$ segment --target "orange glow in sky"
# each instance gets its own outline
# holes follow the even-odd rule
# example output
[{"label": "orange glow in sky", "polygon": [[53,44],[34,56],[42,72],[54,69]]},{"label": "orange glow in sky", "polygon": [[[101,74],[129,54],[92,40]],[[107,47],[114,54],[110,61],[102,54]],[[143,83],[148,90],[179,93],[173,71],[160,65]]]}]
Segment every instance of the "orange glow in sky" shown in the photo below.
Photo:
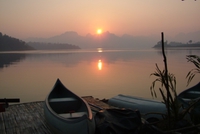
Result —
[{"label": "orange glow in sky", "polygon": [[[100,34],[105,31],[121,36],[125,34],[137,36],[152,36],[157,37],[162,31],[171,36],[174,36],[183,33],[188,33],[198,31],[200,31],[200,16],[199,14],[200,10],[199,6],[200,4],[200,0],[184,0],[186,1],[178,0],[170,0],[162,1],[164,0],[138,1],[134,0],[130,1],[117,0],[113,1],[93,1],[85,0],[87,1],[73,0],[74,1],[54,0],[42,1],[38,0],[30,1],[2,0],[0,3],[0,32],[7,35],[18,38],[23,39],[31,37],[50,37],[62,34],[68,31],[76,31],[80,36],[85,36],[89,33],[94,34]],[[96,30],[103,27],[103,31],[100,29]]]}]

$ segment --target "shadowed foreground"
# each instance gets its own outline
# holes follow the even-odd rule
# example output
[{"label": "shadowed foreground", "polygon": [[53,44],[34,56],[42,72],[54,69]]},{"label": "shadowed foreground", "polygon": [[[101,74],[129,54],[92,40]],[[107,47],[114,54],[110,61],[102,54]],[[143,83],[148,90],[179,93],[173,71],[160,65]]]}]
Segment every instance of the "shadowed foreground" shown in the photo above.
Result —
[{"label": "shadowed foreground", "polygon": [[[44,112],[43,108],[44,102],[42,101],[37,101],[39,102],[34,102],[18,104],[12,105],[7,108],[5,112],[1,112],[0,115],[0,134],[30,134],[28,133],[35,134],[51,134],[51,132],[46,123],[44,116]],[[99,101],[90,96],[86,96],[88,97],[83,97],[86,101],[102,108],[109,108],[109,106],[101,101]],[[95,110],[95,108],[91,106],[92,110]]]}]

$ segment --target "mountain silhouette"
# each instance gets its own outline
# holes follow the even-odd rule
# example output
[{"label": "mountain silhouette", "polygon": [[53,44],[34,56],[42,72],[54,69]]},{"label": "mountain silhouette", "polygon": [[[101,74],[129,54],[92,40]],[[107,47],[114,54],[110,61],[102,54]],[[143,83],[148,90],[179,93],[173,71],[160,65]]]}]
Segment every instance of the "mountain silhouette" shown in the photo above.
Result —
[{"label": "mountain silhouette", "polygon": [[[65,32],[65,33],[48,38],[33,38],[23,39],[27,42],[38,42],[57,43],[66,43],[78,46],[83,49],[86,48],[99,48],[97,47],[109,48],[113,49],[118,48],[122,49],[131,48],[150,48],[155,45],[158,40],[160,39],[160,35],[155,36],[157,37],[151,36],[134,36],[126,34],[122,35],[123,36],[118,36],[115,34],[108,31],[105,32],[99,35],[100,34],[92,34],[88,33],[87,35],[83,36],[79,35],[77,32],[71,31],[70,31]],[[184,43],[187,43],[189,40],[196,41],[196,42],[200,40],[200,30],[196,32],[184,34],[179,34],[174,37],[168,37],[167,35],[165,36],[169,38],[164,38],[167,40],[176,41]]]},{"label": "mountain silhouette", "polygon": [[66,43],[78,46],[81,48],[96,48],[100,47],[107,48],[136,48],[147,47],[147,46],[151,47],[151,45],[155,44],[156,40],[145,37],[136,37],[129,35],[118,36],[108,31],[105,32],[100,35],[96,34],[93,35],[89,33],[85,36],[82,36],[80,35],[76,32],[72,31],[68,31],[68,32],[48,38],[33,38],[23,39],[27,42],[39,42],[62,43]]}]

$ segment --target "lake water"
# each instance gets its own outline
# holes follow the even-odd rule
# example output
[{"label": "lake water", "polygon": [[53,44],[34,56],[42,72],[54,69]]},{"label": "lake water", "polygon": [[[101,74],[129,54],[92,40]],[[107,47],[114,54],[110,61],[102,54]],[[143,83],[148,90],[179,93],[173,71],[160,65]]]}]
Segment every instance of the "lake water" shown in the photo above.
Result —
[{"label": "lake water", "polygon": [[[163,59],[161,51],[155,49],[131,50],[106,50],[98,48],[100,49],[88,50],[62,51],[36,51],[14,52],[0,52],[0,98],[20,98],[20,102],[40,101],[45,99],[47,95],[51,90],[58,77],[65,86],[73,92],[80,96],[92,96],[101,99],[106,98],[108,99],[119,94],[131,95],[148,98],[152,98],[150,92],[150,87],[153,80],[155,80],[154,76],[149,75],[155,71],[155,64],[157,63],[160,68],[163,69]],[[178,93],[198,83],[200,79],[200,74],[196,75],[190,85],[186,88],[186,75],[191,69],[195,68],[193,64],[187,62],[186,55],[192,54],[199,55],[200,53],[200,49],[194,49],[168,50],[166,52],[168,60],[168,66],[169,72],[175,74],[177,81],[177,91]]]}]

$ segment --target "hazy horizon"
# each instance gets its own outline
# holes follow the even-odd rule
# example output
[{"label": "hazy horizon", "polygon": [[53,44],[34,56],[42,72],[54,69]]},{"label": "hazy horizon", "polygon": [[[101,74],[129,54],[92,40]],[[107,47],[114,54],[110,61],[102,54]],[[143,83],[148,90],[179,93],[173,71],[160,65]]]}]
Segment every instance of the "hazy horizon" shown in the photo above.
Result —
[{"label": "hazy horizon", "polygon": [[7,1],[0,1],[0,31],[5,34],[21,39],[32,37],[48,38],[57,35],[64,33],[67,31],[74,31],[83,37],[89,33],[94,35],[99,28],[103,32],[107,31],[114,33],[118,36],[122,36],[124,34],[135,36],[160,37],[160,33],[163,32],[168,36],[173,37],[182,33],[186,34],[200,31],[200,18],[199,14],[200,10],[199,5],[200,5],[200,1],[188,0],[183,1],[179,0],[176,1],[172,0],[162,1],[158,0],[144,1],[135,0],[131,1],[123,1],[119,0],[113,1],[109,0],[105,1],[88,1],[90,0],[80,1],[76,0],[70,1],[59,0],[55,1],[54,0],[42,1],[37,0],[33,1],[25,1],[21,0],[17,1],[13,0]]}]

